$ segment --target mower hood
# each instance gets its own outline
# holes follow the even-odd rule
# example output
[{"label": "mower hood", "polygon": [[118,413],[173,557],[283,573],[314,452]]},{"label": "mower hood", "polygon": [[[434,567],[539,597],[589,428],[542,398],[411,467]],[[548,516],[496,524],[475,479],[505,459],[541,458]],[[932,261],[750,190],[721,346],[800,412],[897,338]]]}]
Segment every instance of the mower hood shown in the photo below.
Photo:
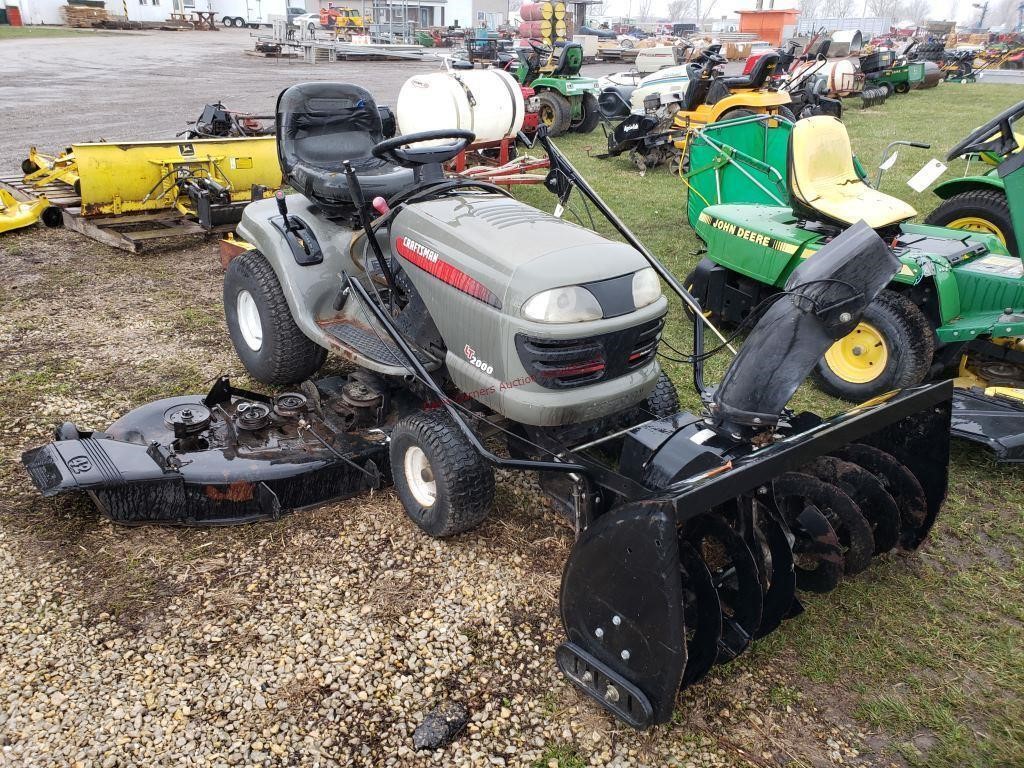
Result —
[{"label": "mower hood", "polygon": [[[900,267],[900,261],[873,230],[863,221],[854,225],[803,262],[790,276],[783,291],[762,315],[727,371],[713,398],[712,413],[717,423],[730,431],[741,432],[773,426],[797,389],[831,345],[854,329],[866,308],[887,285]],[[765,361],[779,361],[767,366]]]}]

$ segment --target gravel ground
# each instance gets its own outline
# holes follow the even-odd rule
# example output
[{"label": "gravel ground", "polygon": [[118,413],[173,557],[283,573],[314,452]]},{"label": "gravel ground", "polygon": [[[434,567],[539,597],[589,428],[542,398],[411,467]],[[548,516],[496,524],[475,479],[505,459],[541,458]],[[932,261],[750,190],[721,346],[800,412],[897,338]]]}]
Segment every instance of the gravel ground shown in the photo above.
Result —
[{"label": "gravel ground", "polygon": [[[115,527],[97,514],[85,498],[40,499],[16,462],[21,450],[45,441],[54,422],[70,417],[83,426],[101,427],[122,411],[153,398],[193,390],[223,371],[238,370],[219,310],[219,270],[213,245],[139,259],[57,229],[6,235],[0,243],[0,271],[16,278],[0,290],[0,378],[5,392],[0,413],[0,549],[0,763],[31,766],[232,765],[764,765],[797,757],[814,764],[867,761],[872,741],[842,710],[819,709],[778,672],[786,659],[759,659],[756,652],[683,695],[676,723],[641,735],[624,728],[579,697],[554,669],[553,649],[561,636],[556,607],[560,570],[571,542],[571,532],[527,484],[501,479],[497,513],[480,530],[443,542],[427,539],[409,522],[391,491],[293,516],[276,523],[214,530]],[[465,703],[473,718],[463,735],[444,751],[413,753],[410,733],[434,706],[446,700]]]}]

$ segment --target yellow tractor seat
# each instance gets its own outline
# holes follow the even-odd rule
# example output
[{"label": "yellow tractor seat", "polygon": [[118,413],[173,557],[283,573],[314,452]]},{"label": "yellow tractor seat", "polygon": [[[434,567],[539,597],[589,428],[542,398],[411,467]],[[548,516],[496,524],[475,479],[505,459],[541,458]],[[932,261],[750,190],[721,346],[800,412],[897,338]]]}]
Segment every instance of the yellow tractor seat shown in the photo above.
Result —
[{"label": "yellow tractor seat", "polygon": [[859,177],[854,167],[851,143],[843,122],[832,116],[823,115],[806,118],[794,124],[789,147],[789,183],[794,212],[812,219],[816,216],[846,226],[863,220],[871,227],[877,229],[897,224],[915,216],[917,210],[903,201],[873,189]]}]

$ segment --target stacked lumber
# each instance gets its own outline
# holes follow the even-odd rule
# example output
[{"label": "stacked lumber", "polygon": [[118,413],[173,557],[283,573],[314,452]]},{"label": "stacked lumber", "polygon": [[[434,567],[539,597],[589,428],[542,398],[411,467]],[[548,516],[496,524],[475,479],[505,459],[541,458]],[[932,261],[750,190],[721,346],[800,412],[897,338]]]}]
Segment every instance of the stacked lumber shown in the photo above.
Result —
[{"label": "stacked lumber", "polygon": [[61,7],[60,11],[65,22],[69,27],[84,28],[92,28],[97,25],[109,20],[109,16],[107,10],[103,7],[94,7],[78,5],[66,5]]}]

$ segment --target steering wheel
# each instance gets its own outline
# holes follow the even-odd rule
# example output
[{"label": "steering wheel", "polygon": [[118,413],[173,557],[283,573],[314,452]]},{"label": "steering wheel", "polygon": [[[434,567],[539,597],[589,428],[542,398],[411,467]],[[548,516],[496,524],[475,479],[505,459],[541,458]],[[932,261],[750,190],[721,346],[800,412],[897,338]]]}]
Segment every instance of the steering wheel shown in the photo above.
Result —
[{"label": "steering wheel", "polygon": [[[402,135],[379,142],[371,150],[373,156],[405,167],[414,168],[421,166],[443,163],[453,158],[475,139],[475,134],[471,131],[459,129],[439,129]],[[451,139],[444,145],[415,148],[408,146],[425,142]]]},{"label": "steering wheel", "polygon": [[539,45],[535,44],[534,39],[528,39],[527,42],[532,49],[540,56],[545,57],[551,56],[553,52],[553,48],[542,43]]},{"label": "steering wheel", "polygon": [[987,151],[1003,156],[1008,155],[1018,148],[1018,144],[1012,130],[1012,123],[1018,119],[1024,112],[1024,100],[1006,110],[991,120],[975,130],[949,151],[946,160],[952,160],[962,155]]}]

